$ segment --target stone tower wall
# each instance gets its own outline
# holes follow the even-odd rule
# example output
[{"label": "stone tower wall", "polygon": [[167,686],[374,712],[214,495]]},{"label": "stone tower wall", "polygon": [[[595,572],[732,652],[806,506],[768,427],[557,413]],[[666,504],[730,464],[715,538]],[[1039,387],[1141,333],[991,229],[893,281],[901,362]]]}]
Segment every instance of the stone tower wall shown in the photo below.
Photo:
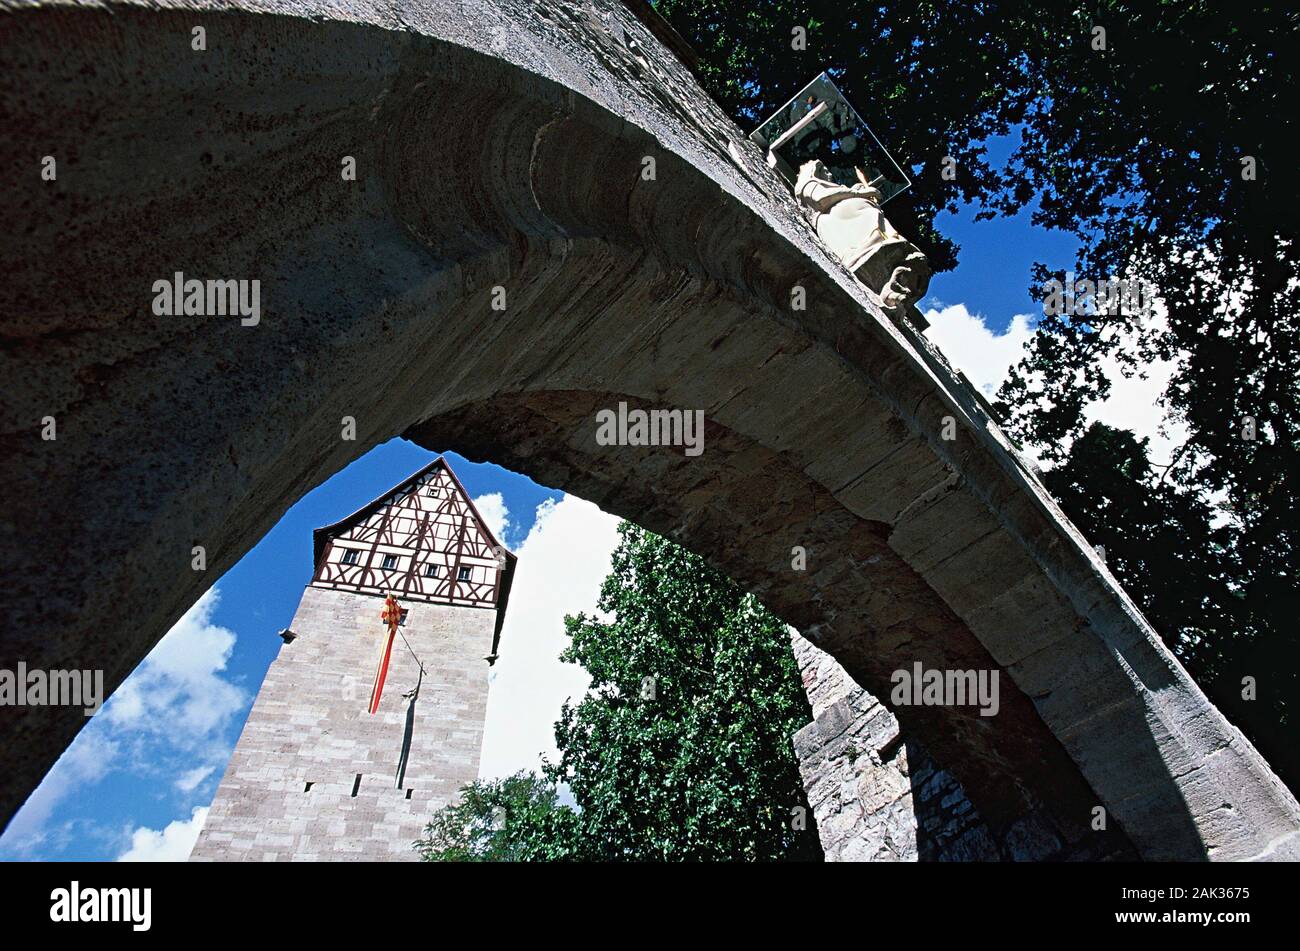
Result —
[{"label": "stone tower wall", "polygon": [[[486,710],[489,664],[496,610],[404,601],[409,613],[401,631],[427,668],[413,712],[404,694],[416,686],[419,668],[401,638],[397,637],[380,709],[373,717],[366,710],[384,629],[380,617],[382,597],[307,586],[290,629],[298,636],[284,645],[269,670],[218,790],[191,860],[415,860],[412,846],[433,811],[451,801],[461,787],[477,778]],[[410,746],[404,779],[399,787],[396,771],[409,728]]]}]

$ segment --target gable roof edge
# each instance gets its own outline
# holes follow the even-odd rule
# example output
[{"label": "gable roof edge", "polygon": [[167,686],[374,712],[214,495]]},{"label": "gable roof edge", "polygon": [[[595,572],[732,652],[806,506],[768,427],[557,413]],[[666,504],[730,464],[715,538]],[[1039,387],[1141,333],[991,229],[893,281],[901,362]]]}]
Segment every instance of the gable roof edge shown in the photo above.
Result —
[{"label": "gable roof edge", "polygon": [[497,615],[489,664],[493,663],[497,655],[504,618],[514,577],[517,556],[498,539],[479,512],[472,498],[444,456],[439,454],[434,459],[400,482],[350,514],[333,523],[313,530],[313,575],[319,570],[326,544],[331,537],[354,524],[391,498],[402,493],[441,464],[468,505],[474,519],[493,547],[504,551],[506,563],[502,571],[501,587],[496,608]]}]

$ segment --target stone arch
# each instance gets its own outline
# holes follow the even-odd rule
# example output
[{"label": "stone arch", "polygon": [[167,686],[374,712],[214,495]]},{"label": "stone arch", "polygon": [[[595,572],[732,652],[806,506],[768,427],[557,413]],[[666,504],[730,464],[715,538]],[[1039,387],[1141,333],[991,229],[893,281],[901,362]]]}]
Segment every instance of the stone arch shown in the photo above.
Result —
[{"label": "stone arch", "polygon": [[[1005,835],[1032,815],[1068,842],[1084,838],[1092,805],[1111,813],[1113,844],[1148,858],[1240,858],[1292,849],[1300,808],[1250,744],[1206,701],[992,424],[982,404],[914,330],[894,324],[814,239],[779,181],[636,18],[616,3],[466,2],[447,5],[328,6],[199,2],[182,11],[115,3],[106,8],[36,4],[0,15],[0,41],[16,62],[0,79],[6,213],[5,260],[28,262],[3,290],[6,374],[24,383],[3,397],[5,531],[0,573],[12,603],[2,663],[57,668],[102,667],[115,687],[193,600],[307,490],[371,446],[396,434],[503,463],[674,537],[718,563],[875,690],[904,659],[1002,671],[1004,713],[986,720],[956,708],[900,708],[899,719],[957,774],[992,827]],[[705,411],[707,448],[702,458],[595,446],[593,410],[619,401]],[[6,709],[3,732],[10,767],[0,787],[7,819],[81,725],[57,708]],[[230,317],[155,317],[152,284],[179,271],[193,278],[260,280],[262,311],[256,327]],[[56,184],[24,172],[43,153],[62,158]],[[791,544],[814,552],[808,573],[789,571]],[[206,548],[207,574],[191,570],[191,546]],[[42,417],[58,420],[58,440],[39,439]],[[197,23],[208,30],[204,54],[188,42]],[[790,309],[793,286],[806,289],[807,310]],[[939,438],[944,417],[957,420],[956,440]],[[356,160],[356,182],[339,175],[343,157]],[[357,441],[340,438],[343,418],[356,420]],[[640,177],[646,155],[656,157],[654,181]]]}]

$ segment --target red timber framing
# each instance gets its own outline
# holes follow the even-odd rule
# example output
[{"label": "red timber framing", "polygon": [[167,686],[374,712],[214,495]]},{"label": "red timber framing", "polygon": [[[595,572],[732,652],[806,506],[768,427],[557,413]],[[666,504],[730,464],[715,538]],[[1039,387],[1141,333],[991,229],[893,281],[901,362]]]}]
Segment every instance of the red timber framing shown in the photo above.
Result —
[{"label": "red timber framing", "polygon": [[313,535],[315,564],[312,586],[354,591],[384,596],[393,591],[401,601],[426,602],[498,610],[494,656],[517,559],[493,535],[449,465],[440,456],[389,491],[338,522],[315,530]]}]

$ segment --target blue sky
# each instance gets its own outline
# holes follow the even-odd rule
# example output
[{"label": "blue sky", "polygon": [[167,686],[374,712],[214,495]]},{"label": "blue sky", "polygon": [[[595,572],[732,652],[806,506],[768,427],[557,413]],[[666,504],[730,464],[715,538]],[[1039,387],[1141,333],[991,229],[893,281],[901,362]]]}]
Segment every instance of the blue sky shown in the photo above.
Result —
[{"label": "blue sky", "polygon": [[926,303],[933,305],[962,303],[973,314],[981,315],[990,329],[1002,333],[1016,314],[1034,314],[1040,306],[1028,294],[1032,264],[1037,260],[1063,270],[1072,267],[1077,240],[1071,236],[1032,225],[1028,208],[1014,217],[975,222],[973,209],[968,207],[955,214],[941,214],[936,219],[937,228],[960,244],[959,265],[952,271],[936,274],[931,282]]},{"label": "blue sky", "polygon": [[[183,859],[189,850],[262,678],[281,645],[276,632],[288,625],[311,573],[311,531],[350,513],[428,462],[434,455],[397,438],[371,451],[301,499],[177,626],[90,723],[0,839],[0,859]],[[491,464],[476,464],[449,453],[452,466],[506,545],[520,554],[520,567],[503,641],[502,659],[493,672],[482,774],[500,775],[530,764],[551,744],[550,728],[562,700],[584,689],[584,675],[554,663],[563,642],[562,615],[592,608],[613,545],[615,520],[589,505]],[[1027,286],[1035,259],[1064,270],[1072,264],[1075,240],[1031,225],[1028,211],[1015,218],[975,223],[972,207],[940,218],[938,227],[962,246],[957,270],[934,277],[923,308],[934,324],[930,335],[976,383],[990,393],[1032,330],[1032,321],[1012,319],[1035,311]],[[1010,145],[1004,139],[992,145],[996,161]]]},{"label": "blue sky", "polygon": [[[312,570],[312,530],[349,514],[428,462],[435,454],[396,438],[372,450],[301,499],[254,548],[216,583],[218,595],[210,610],[200,611],[186,631],[193,668],[176,659],[152,665],[157,649],[130,678],[150,694],[142,701],[138,691],[118,692],[90,722],[39,792],[0,838],[0,859],[116,859],[130,849],[137,829],[164,831],[171,822],[190,819],[194,808],[207,805],[260,684],[281,643],[275,632],[288,626]],[[510,548],[526,537],[542,504],[562,496],[493,464],[474,464],[451,452],[447,457],[472,497],[498,496],[513,506],[503,541]],[[144,722],[149,719],[169,721],[165,730]]]},{"label": "blue sky", "polygon": [[[1003,334],[1015,315],[1035,313],[1038,306],[1028,294],[1032,265],[1038,261],[1061,271],[1072,267],[1079,242],[1071,235],[1033,225],[1031,221],[1033,206],[1024,209],[1016,216],[975,222],[976,206],[964,205],[955,213],[942,213],[935,218],[936,229],[959,244],[958,266],[951,271],[935,275],[930,284],[927,303],[936,307],[960,303],[972,314],[981,316],[991,331]],[[1019,131],[985,141],[987,160],[992,167],[1001,168],[1019,141]]]}]

